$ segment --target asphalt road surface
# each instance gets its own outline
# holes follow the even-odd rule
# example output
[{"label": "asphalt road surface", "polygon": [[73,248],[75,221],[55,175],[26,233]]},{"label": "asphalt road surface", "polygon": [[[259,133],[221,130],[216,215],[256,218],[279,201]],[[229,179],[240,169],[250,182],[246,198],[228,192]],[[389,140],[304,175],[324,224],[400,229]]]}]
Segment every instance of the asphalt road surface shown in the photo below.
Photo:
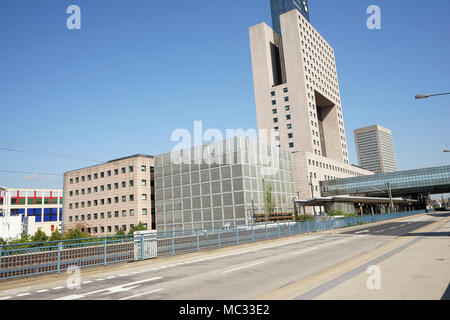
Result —
[{"label": "asphalt road surface", "polygon": [[[448,285],[450,281],[450,218],[448,214],[424,215],[331,231],[248,244],[216,250],[114,266],[92,270],[81,270],[79,277],[76,272],[57,276],[53,275],[30,279],[0,283],[0,300],[137,300],[141,299],[200,300],[299,299],[448,299]],[[369,268],[374,266],[379,268],[378,288],[369,285],[368,279],[377,273],[368,274]]]}]

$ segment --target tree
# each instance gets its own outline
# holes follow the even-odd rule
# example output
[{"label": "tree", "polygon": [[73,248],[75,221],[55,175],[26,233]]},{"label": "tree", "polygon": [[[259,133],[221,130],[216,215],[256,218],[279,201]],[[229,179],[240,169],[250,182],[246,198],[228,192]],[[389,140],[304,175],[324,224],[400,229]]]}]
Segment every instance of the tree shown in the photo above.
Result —
[{"label": "tree", "polygon": [[53,231],[50,238],[50,241],[58,241],[63,239],[62,235],[58,229],[57,229]]},{"label": "tree", "polygon": [[132,227],[128,234],[131,235],[135,233],[133,232],[139,231],[143,231],[147,230],[147,227],[141,222],[139,222],[138,225]]},{"label": "tree", "polygon": [[9,241],[9,244],[26,244],[30,242],[30,240],[31,236],[27,234],[22,234],[20,238],[12,239],[14,240]]},{"label": "tree", "polygon": [[276,204],[275,200],[273,199],[272,192],[272,185],[269,183],[267,186],[267,187],[264,194],[265,209],[266,217],[266,221],[270,220],[268,218],[273,214],[275,210]]},{"label": "tree", "polygon": [[116,235],[119,236],[125,235],[126,234],[124,230],[122,229],[124,228],[120,228],[119,231],[117,231]]},{"label": "tree", "polygon": [[76,228],[68,231],[67,236],[66,234],[65,239],[78,239],[89,238],[90,236],[90,235],[84,232],[83,233],[79,227]]},{"label": "tree", "polygon": [[0,245],[6,245],[7,243],[4,239],[0,237]]},{"label": "tree", "polygon": [[31,237],[31,241],[34,242],[44,242],[48,241],[48,237],[45,232],[44,232],[39,228],[36,232],[34,236]]}]

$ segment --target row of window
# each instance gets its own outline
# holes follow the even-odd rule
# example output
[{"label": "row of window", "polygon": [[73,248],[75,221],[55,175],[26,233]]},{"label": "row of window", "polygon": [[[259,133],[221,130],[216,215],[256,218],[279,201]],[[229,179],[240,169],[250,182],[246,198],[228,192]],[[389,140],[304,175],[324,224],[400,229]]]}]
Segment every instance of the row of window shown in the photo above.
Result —
[{"label": "row of window", "polygon": [[[105,199],[96,200],[90,201],[92,200],[86,201],[81,201],[79,204],[78,202],[72,203],[69,204],[69,209],[74,209],[72,208],[78,209],[79,207],[84,208],[86,204],[87,207],[102,205],[108,204],[112,204],[112,198],[106,198],[106,202],[105,203]],[[127,201],[127,197],[128,196],[125,195],[121,196],[121,202],[123,203]],[[141,200],[148,200],[148,198],[147,194],[142,194],[141,196]],[[134,201],[134,195],[129,195],[129,201]],[[114,203],[119,203],[119,197],[114,197]],[[154,195],[150,195],[152,196],[150,197],[153,202],[154,199]]]},{"label": "row of window", "polygon": [[[81,182],[90,181],[92,180],[92,177],[95,181],[99,177],[98,173],[94,173],[93,175],[90,174],[85,176],[81,176]],[[71,184],[80,182],[80,177],[75,177],[75,180],[74,178],[70,178],[69,182]],[[128,169],[128,173],[133,173],[134,171],[134,166],[129,166]],[[148,168],[144,165],[143,164],[141,167],[141,172],[146,172]],[[112,176],[112,170],[107,170],[106,172],[106,176],[108,177]],[[127,172],[126,167],[122,167],[121,169],[121,173],[124,174]],[[119,169],[117,168],[118,169],[114,169],[114,176],[119,175]],[[105,176],[105,172],[100,172],[100,178],[104,178]],[[154,168],[150,166],[150,171],[153,172]]]},{"label": "row of window", "polygon": [[[107,226],[93,227],[94,228],[89,227],[85,229],[86,228],[81,228],[81,231],[84,232],[91,234],[105,233],[105,231],[108,233],[112,233],[113,231],[113,226],[109,225],[111,226]],[[124,225],[118,226],[120,225],[115,225],[114,228],[114,232],[118,232],[121,229],[126,232],[128,231],[127,226],[128,225]],[[134,224],[130,224],[129,226],[129,230],[132,230],[130,229],[134,228]],[[147,224],[144,224],[144,228],[148,228]]]},{"label": "row of window", "polygon": [[[79,190],[73,190],[69,192],[69,196],[71,197],[75,195],[75,196],[82,195],[86,194],[91,194],[92,192],[97,193],[99,189],[97,185],[92,188],[90,187],[85,189],[83,188]],[[141,180],[141,186],[145,186],[144,187],[148,185],[147,180],[142,179],[144,180]],[[127,184],[126,180],[121,182],[121,187],[123,188],[127,188]],[[134,180],[129,180],[128,185],[128,187],[134,187]],[[107,184],[106,186],[106,190],[108,191],[112,190],[112,184]],[[105,185],[101,185],[100,188],[100,192],[104,192],[105,190]],[[115,183],[114,184],[114,189],[119,189],[119,183],[117,182]],[[151,180],[150,185],[152,187],[154,186],[154,182],[152,181]]]},{"label": "row of window", "polygon": [[[114,214],[114,218],[125,217],[130,216],[131,217],[135,215],[135,210],[130,208],[128,216],[127,214],[127,210],[123,210],[121,211],[121,215],[119,215],[119,211],[109,212],[106,213],[102,212],[100,214],[96,213],[90,214],[84,214],[72,216],[69,216],[69,222],[87,221],[103,219],[107,218],[109,219],[113,218]],[[146,215],[148,214],[148,210],[144,207],[142,210],[142,215]],[[154,209],[152,209],[152,213],[154,213]]]}]

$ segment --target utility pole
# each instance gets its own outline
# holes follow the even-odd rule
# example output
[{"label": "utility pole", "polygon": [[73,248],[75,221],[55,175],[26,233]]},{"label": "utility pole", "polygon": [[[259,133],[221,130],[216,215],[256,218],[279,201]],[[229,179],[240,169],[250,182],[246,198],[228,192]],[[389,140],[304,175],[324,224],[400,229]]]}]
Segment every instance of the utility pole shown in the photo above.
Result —
[{"label": "utility pole", "polygon": [[390,208],[391,212],[394,211],[394,207],[392,197],[391,187],[390,182],[387,182],[388,193],[390,204]]},{"label": "utility pole", "polygon": [[[311,197],[314,198],[314,187],[312,181],[312,175],[310,175],[310,183],[309,183],[311,187]],[[315,206],[313,206],[314,216],[316,216],[316,211]]]}]

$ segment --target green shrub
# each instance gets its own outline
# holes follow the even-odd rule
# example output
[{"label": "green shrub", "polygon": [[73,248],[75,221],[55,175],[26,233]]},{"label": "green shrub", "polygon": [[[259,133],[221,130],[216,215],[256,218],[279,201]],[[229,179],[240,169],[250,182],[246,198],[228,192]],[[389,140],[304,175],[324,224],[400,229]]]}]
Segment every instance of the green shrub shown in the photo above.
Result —
[{"label": "green shrub", "polygon": [[143,223],[141,222],[139,222],[138,225],[132,227],[128,234],[131,235],[135,233],[133,232],[139,231],[143,231],[147,230],[147,229]]},{"label": "green shrub", "polygon": [[315,217],[311,215],[300,215],[299,217],[298,215],[298,220],[296,220],[302,222],[305,221],[314,221],[315,219]]}]

